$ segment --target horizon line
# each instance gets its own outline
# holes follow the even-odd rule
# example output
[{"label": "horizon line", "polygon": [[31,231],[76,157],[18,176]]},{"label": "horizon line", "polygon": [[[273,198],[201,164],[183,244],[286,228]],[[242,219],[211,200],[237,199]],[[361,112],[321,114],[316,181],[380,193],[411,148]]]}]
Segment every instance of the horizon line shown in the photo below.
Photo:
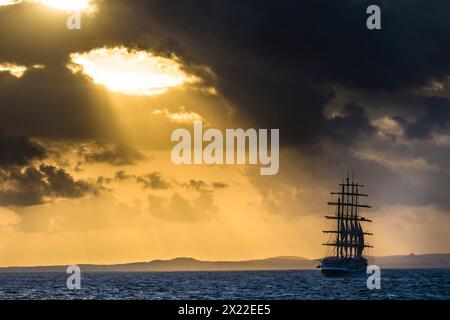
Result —
[{"label": "horizon line", "polygon": [[[324,257],[312,259],[300,256],[292,255],[278,255],[276,256],[271,256],[263,258],[257,258],[238,260],[205,260],[192,257],[182,256],[178,256],[173,258],[161,259],[157,258],[148,260],[132,261],[128,262],[108,263],[70,263],[64,264],[42,265],[20,265],[0,266],[0,269],[13,268],[25,268],[60,267],[64,267],[73,265],[106,266],[115,266],[132,264],[143,263],[149,263],[155,261],[170,261],[178,259],[188,259],[195,260],[201,262],[211,262],[215,263],[224,262],[236,262],[236,263],[271,259],[278,258],[300,258],[311,262],[320,260]],[[395,257],[400,256],[412,256],[435,255],[450,255],[450,252],[434,252],[432,253],[417,253],[384,255],[376,256],[371,255],[365,256],[368,258]]]}]

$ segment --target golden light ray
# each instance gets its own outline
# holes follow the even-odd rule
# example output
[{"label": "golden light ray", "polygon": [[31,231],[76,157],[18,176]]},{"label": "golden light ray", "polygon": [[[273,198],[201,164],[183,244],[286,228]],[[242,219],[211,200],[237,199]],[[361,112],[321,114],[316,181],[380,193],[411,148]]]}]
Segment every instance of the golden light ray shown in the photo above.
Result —
[{"label": "golden light ray", "polygon": [[82,53],[74,53],[70,55],[71,62],[67,67],[74,73],[81,72],[91,78],[94,83],[103,85],[111,91],[132,95],[154,95],[166,92],[168,89],[181,86],[186,83],[196,82],[198,78],[188,74],[184,71],[180,62],[175,56],[169,58],[157,56],[150,52],[134,50],[123,47],[106,48],[106,47]]}]

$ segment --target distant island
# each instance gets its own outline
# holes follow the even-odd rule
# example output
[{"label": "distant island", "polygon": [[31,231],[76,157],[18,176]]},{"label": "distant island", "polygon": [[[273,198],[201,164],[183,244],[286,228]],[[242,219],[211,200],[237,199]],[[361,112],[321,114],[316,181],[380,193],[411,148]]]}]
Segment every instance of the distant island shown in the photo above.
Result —
[{"label": "distant island", "polygon": [[[239,261],[203,261],[191,258],[177,258],[169,260],[154,260],[147,262],[105,265],[79,264],[81,270],[85,272],[163,272],[186,271],[235,271],[268,270],[300,270],[315,269],[320,259],[314,260],[293,256],[281,256],[262,259]],[[435,254],[383,256],[379,257],[369,257],[369,265],[374,264],[378,265],[382,268],[450,268],[450,253],[448,254]],[[0,273],[25,272],[65,272],[67,266],[38,266],[34,267],[0,267]]]}]

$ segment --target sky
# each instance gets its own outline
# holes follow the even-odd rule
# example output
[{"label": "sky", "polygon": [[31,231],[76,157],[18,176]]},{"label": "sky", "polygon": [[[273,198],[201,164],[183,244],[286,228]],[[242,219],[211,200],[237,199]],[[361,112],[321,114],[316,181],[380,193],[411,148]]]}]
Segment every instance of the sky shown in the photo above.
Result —
[{"label": "sky", "polygon": [[[332,0],[299,1],[195,0],[116,0],[16,1],[0,0],[0,266],[90,263],[120,263],[184,257],[212,260],[236,260],[292,255],[315,259],[325,255],[323,230],[329,227],[323,216],[333,211],[326,205],[349,170],[364,185],[372,210],[363,213],[372,220],[369,255],[385,255],[450,252],[450,29],[450,4],[446,1],[400,0],[396,1]],[[280,129],[280,169],[277,175],[262,176],[255,165],[174,165],[171,160],[171,131],[180,128],[192,129],[195,120],[210,128]],[[382,13],[382,30],[366,29],[366,7],[378,3]],[[81,11],[81,30],[68,30],[65,22],[75,9]]]}]

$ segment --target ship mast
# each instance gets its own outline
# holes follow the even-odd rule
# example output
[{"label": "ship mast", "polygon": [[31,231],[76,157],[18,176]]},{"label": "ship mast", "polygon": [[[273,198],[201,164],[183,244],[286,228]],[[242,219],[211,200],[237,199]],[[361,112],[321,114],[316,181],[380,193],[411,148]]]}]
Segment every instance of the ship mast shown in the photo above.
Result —
[{"label": "ship mast", "polygon": [[347,177],[340,186],[341,191],[330,193],[338,196],[337,201],[333,202],[328,202],[328,205],[336,207],[335,215],[331,216],[326,216],[327,219],[337,220],[337,224],[336,229],[322,232],[334,234],[333,241],[322,244],[328,246],[332,246],[336,248],[336,258],[362,258],[364,249],[372,246],[365,244],[364,235],[373,235],[370,233],[364,232],[360,222],[371,222],[371,220],[367,219],[359,214],[359,208],[371,208],[371,206],[364,204],[360,204],[360,197],[369,197],[365,194],[359,193],[359,188],[365,187],[354,181],[354,173],[352,176],[351,182],[347,172]]}]

